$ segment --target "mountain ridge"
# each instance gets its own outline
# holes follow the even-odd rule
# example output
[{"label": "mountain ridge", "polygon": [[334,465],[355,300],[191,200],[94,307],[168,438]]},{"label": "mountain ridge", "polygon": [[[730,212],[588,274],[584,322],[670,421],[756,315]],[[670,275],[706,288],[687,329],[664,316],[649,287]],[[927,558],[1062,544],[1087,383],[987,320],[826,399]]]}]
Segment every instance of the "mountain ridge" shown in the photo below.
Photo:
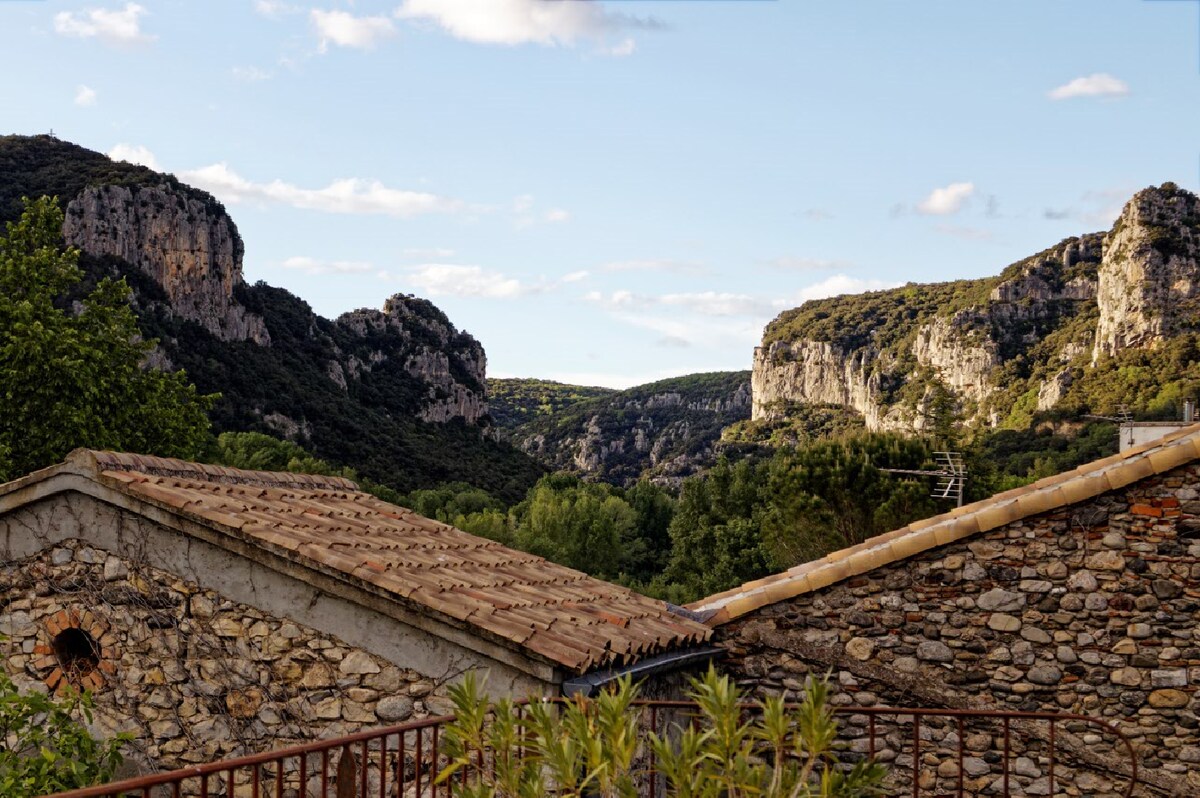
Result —
[{"label": "mountain ridge", "polygon": [[301,443],[316,455],[401,491],[465,480],[514,501],[544,472],[533,459],[497,439],[486,402],[486,355],[480,342],[460,330],[430,301],[398,293],[380,309],[357,309],[330,320],[315,314],[307,303],[283,289],[243,280],[241,264],[244,247],[235,223],[215,197],[146,167],[114,162],[102,154],[46,136],[0,136],[0,222],[17,218],[21,196],[57,195],[65,211],[64,240],[80,249],[87,284],[109,275],[126,279],[134,290],[133,303],[144,335],[160,340],[152,366],[183,369],[202,392],[222,394],[211,414],[216,431],[262,431]]}]

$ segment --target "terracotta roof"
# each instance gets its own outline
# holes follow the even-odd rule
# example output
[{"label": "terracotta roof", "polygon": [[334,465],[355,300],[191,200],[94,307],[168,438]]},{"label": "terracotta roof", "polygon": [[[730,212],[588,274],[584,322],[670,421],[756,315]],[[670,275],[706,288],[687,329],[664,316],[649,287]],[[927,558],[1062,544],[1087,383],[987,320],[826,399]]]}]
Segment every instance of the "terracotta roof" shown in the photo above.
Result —
[{"label": "terracotta roof", "polygon": [[80,466],[114,488],[213,526],[240,533],[240,537],[349,581],[361,581],[383,590],[397,601],[458,626],[472,627],[495,640],[580,674],[597,667],[620,666],[666,650],[706,641],[710,628],[673,611],[663,602],[426,518],[362,492],[348,479],[275,472],[247,471],[164,458],[78,449],[67,457],[68,465]]},{"label": "terracotta roof", "polygon": [[1038,514],[1072,505],[1200,458],[1200,425],[1195,425],[1123,452],[1082,466],[909,525],[784,571],[686,605],[688,609],[708,614],[707,623],[714,627],[757,609],[813,591],[925,551]]}]

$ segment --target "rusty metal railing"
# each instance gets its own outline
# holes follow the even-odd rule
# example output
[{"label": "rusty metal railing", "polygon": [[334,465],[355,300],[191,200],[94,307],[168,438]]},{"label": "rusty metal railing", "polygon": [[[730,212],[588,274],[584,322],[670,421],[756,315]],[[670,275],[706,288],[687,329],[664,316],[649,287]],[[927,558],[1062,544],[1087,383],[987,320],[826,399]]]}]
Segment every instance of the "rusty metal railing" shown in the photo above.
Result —
[{"label": "rusty metal railing", "polygon": [[[445,764],[440,742],[440,729],[453,718],[444,715],[354,734],[62,793],[43,798],[359,798],[452,798],[457,780],[435,782],[439,767]],[[899,738],[898,752],[912,759],[907,774],[911,785],[893,785],[894,795],[968,797],[978,793],[967,788],[965,735],[970,721],[985,725],[993,737],[999,736],[999,777],[985,788],[989,796],[1012,796],[1014,739],[1036,740],[1048,767],[1048,796],[1055,798],[1063,767],[1076,772],[1095,768],[1095,763],[1065,765],[1059,750],[1060,726],[1082,723],[1116,739],[1129,759],[1125,774],[1107,762],[1103,769],[1129,782],[1121,796],[1130,797],[1138,783],[1138,760],[1132,743],[1115,725],[1085,715],[1019,711],[869,707],[837,707],[833,711],[843,719],[840,738],[859,742],[856,756],[875,758]],[[660,730],[669,723],[694,717],[695,703],[687,701],[638,700],[649,729]],[[922,757],[931,747],[957,764],[951,787],[922,788]],[[948,755],[944,746],[930,745],[921,732],[935,722],[950,723],[956,741]],[[661,778],[656,775],[651,752],[645,752],[641,793],[653,798],[662,790]],[[905,768],[892,767],[892,777],[903,780]],[[479,756],[479,765],[486,768],[487,757]],[[1032,727],[1045,723],[1046,734]],[[758,706],[746,704],[745,711],[754,711]],[[1079,760],[1078,751],[1068,758]]]}]

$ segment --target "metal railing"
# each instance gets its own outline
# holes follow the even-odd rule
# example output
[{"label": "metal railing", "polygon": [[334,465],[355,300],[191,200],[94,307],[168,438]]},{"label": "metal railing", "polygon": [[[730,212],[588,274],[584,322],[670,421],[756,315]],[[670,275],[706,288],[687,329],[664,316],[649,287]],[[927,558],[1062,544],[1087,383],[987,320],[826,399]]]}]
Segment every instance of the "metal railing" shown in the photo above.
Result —
[{"label": "metal railing", "polygon": [[[891,753],[890,795],[967,797],[979,794],[1007,798],[1017,783],[1013,762],[1017,749],[1037,756],[1047,767],[1047,794],[1053,798],[1070,784],[1073,774],[1096,769],[1127,783],[1121,793],[1115,787],[1108,793],[1129,798],[1138,784],[1138,761],[1132,742],[1114,725],[1085,715],[1019,711],[869,707],[838,707],[843,761]],[[441,728],[453,718],[445,715],[359,733],[57,794],[49,798],[376,798],[451,798],[466,771],[445,782],[435,780],[446,761],[441,745]],[[696,705],[690,701],[639,700],[647,730],[663,731],[673,723],[690,723]],[[1001,741],[989,749],[988,777],[996,776],[983,787],[971,787],[966,776],[968,730],[982,727],[989,740]],[[1076,749],[1068,752],[1066,763],[1060,749],[1063,726],[1090,727],[1115,742],[1111,749],[1089,755]],[[663,789],[650,752],[645,751],[640,783],[642,794],[654,798]],[[932,765],[939,762],[955,762],[955,766],[929,780]],[[1111,756],[1122,749],[1128,766],[1122,768]],[[937,725],[944,734],[940,743],[930,734]],[[487,767],[488,758],[480,751],[477,767]],[[746,712],[759,707],[747,704]]]}]

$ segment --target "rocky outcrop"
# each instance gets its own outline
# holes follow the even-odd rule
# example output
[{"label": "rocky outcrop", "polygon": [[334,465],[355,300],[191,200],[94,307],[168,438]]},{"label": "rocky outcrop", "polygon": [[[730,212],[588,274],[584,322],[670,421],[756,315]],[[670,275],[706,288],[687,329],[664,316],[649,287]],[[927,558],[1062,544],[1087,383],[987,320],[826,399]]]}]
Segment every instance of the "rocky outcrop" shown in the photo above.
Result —
[{"label": "rocky outcrop", "polygon": [[842,405],[862,414],[869,428],[874,430],[904,428],[906,423],[896,412],[889,417],[884,406],[882,384],[888,364],[882,361],[876,351],[869,349],[848,352],[831,342],[800,340],[792,343],[777,341],[755,349],[752,382],[752,420],[771,420],[791,403]]},{"label": "rocky outcrop", "polygon": [[1093,362],[1104,354],[1113,354],[1125,348],[1153,347],[1183,329],[1195,329],[1200,317],[1200,198],[1169,186],[1141,191],[1128,203],[1105,241],[1104,258],[1099,273],[1098,301],[1100,316],[1097,326]]},{"label": "rocky outcrop", "polygon": [[486,396],[486,355],[481,344],[468,334],[458,331],[445,315],[428,301],[408,295],[398,294],[388,299],[382,310],[360,309],[342,315],[335,323],[340,331],[338,357],[327,366],[328,377],[343,390],[349,390],[350,383],[375,372],[400,371],[420,386],[417,414],[422,421],[441,424],[458,418],[472,426],[486,420],[488,410]]},{"label": "rocky outcrop", "polygon": [[242,242],[232,221],[224,212],[167,184],[131,188],[119,185],[89,186],[67,204],[63,233],[65,240],[93,258],[114,257],[140,269],[163,288],[172,311],[180,317],[198,323],[223,341],[250,340],[265,346],[270,340],[263,320],[237,303],[233,292],[242,282]]},{"label": "rocky outcrop", "polygon": [[1175,336],[1195,334],[1200,328],[1200,199],[1170,183],[1135,194],[1109,233],[1080,235],[1013,265],[993,280],[909,286],[873,294],[812,302],[781,315],[765,330],[763,344],[754,352],[753,419],[776,422],[797,405],[838,405],[861,414],[869,430],[916,431],[924,424],[923,406],[938,383],[956,397],[959,416],[974,426],[994,426],[1055,408],[1088,381],[1080,379],[1104,357],[1129,349],[1154,349]]}]

